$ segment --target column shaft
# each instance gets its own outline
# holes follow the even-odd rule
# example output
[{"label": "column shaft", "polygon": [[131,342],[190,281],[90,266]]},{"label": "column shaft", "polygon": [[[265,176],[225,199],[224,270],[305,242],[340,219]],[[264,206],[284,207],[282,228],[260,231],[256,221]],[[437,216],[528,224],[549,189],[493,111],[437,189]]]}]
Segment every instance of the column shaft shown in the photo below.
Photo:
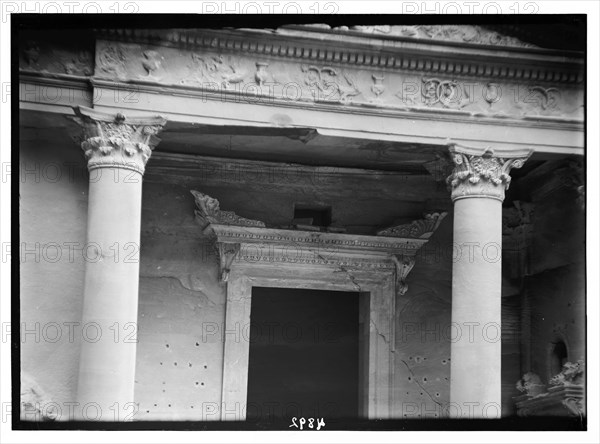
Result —
[{"label": "column shaft", "polygon": [[458,417],[498,417],[501,410],[501,339],[500,335],[501,319],[501,201],[495,199],[479,198],[468,198],[455,201],[454,209],[454,239],[456,256],[453,265],[452,292],[452,311],[453,341],[451,345],[451,413]]},{"label": "column shaft", "polygon": [[94,403],[100,407],[102,420],[124,420],[133,413],[138,301],[142,177],[140,173],[118,168],[101,168],[90,172],[90,180],[88,210],[87,255],[82,323],[85,329],[81,353],[77,400],[82,408],[82,419],[94,419]]},{"label": "column shaft", "polygon": [[108,115],[89,108],[77,107],[73,119],[83,130],[81,145],[87,159],[90,173],[88,211],[87,243],[84,252],[86,259],[82,322],[83,333],[77,394],[76,418],[82,420],[123,421],[132,419],[135,412],[134,395],[137,330],[142,182],[146,163],[159,140],[156,136],[166,122],[162,117],[128,119],[122,114]]},{"label": "column shaft", "polygon": [[455,167],[448,179],[454,203],[454,248],[452,288],[452,321],[450,402],[448,412],[451,417],[467,419],[484,418],[499,418],[501,414],[501,341],[502,225],[502,204],[505,192],[511,181],[509,174],[511,168],[520,168],[532,151],[521,152],[509,151],[498,157],[493,150],[463,147],[453,144],[450,148],[451,157]]}]

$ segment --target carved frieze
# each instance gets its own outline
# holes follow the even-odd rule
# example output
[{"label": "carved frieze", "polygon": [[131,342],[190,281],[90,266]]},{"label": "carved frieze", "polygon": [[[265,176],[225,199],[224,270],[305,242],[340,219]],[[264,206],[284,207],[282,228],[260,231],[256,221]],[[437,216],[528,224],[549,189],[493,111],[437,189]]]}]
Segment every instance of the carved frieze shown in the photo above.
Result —
[{"label": "carved frieze", "polygon": [[68,117],[80,126],[82,132],[74,138],[81,146],[88,161],[88,170],[106,167],[129,169],[143,174],[148,160],[154,148],[160,141],[156,136],[167,122],[164,118],[159,116],[152,118],[128,118],[119,113],[115,115],[103,113],[84,107],[74,107],[76,117]]},{"label": "carved frieze", "polygon": [[433,106],[439,104],[445,108],[458,109],[465,107],[470,102],[470,98],[466,90],[461,89],[457,81],[453,80],[443,80],[436,78],[423,78],[422,80],[423,84],[422,93],[424,100],[425,106]]},{"label": "carved frieze", "polygon": [[406,37],[416,39],[426,39],[447,42],[455,42],[510,47],[517,47],[536,48],[537,46],[520,40],[514,37],[503,35],[491,30],[479,26],[469,25],[419,25],[405,26],[378,25],[376,26],[353,26],[350,30],[369,34],[382,35],[398,37]]},{"label": "carved frieze", "polygon": [[424,219],[416,220],[410,223],[395,226],[384,229],[377,232],[378,237],[379,236],[425,239],[429,239],[433,233],[439,226],[442,221],[447,214],[446,212],[436,213],[429,213],[424,216]]},{"label": "carved frieze", "polygon": [[96,57],[96,72],[101,75],[103,74],[111,76],[119,79],[127,77],[127,72],[126,63],[127,59],[126,48],[122,45],[117,43],[115,44],[99,45]]},{"label": "carved frieze", "polygon": [[191,60],[187,65],[190,74],[179,82],[183,84],[200,85],[214,85],[228,89],[233,85],[241,83],[246,77],[248,73],[246,69],[241,68],[237,62],[236,58],[231,57],[227,57],[221,54],[206,54],[190,53]]},{"label": "carved frieze", "polygon": [[372,74],[373,84],[371,87],[371,91],[375,94],[376,98],[379,99],[379,97],[385,90],[385,86],[383,83],[384,79],[385,81],[385,76],[382,74],[378,75],[376,74]]},{"label": "carved frieze", "polygon": [[161,77],[156,77],[155,73],[161,66],[164,59],[158,51],[152,50],[147,50],[142,53],[143,58],[141,62],[143,67],[146,72],[145,79],[159,81]]},{"label": "carved frieze", "polygon": [[327,66],[320,67],[313,65],[301,65],[301,69],[304,74],[304,84],[308,86],[312,96],[315,101],[337,101],[343,103],[347,103],[362,93],[357,86],[356,81],[349,73]]},{"label": "carved frieze", "polygon": [[[311,102],[387,109],[402,112],[445,112],[450,114],[521,119],[544,117],[584,120],[583,89],[569,84],[581,82],[573,68],[567,73],[552,73],[542,69],[532,70],[502,65],[437,59],[424,53],[420,55],[369,53],[351,50],[341,51],[310,47],[309,42],[259,41],[230,37],[223,40],[217,31],[198,30],[196,34],[177,30],[163,36],[158,30],[152,39],[140,36],[137,44],[135,34],[122,36],[117,40],[101,40],[97,42],[95,75],[109,80],[151,82],[180,89],[201,90],[235,100],[256,102],[258,96],[272,101],[301,106]],[[180,39],[184,33],[187,38],[181,48],[155,44],[162,38],[175,38],[175,34]],[[35,46],[28,60],[35,60]]]},{"label": "carved frieze", "polygon": [[19,66],[21,70],[64,74],[78,76],[89,76],[93,74],[93,58],[91,50],[76,44],[72,46],[52,46],[47,43],[33,40],[29,40],[23,43],[20,53],[20,62]]},{"label": "carved frieze", "polygon": [[451,191],[451,196],[453,201],[458,199],[472,197],[485,197],[504,200],[505,191],[510,186],[511,178],[509,174],[512,168],[521,168],[533,151],[518,153],[507,153],[498,157],[490,147],[484,150],[469,148],[451,144],[449,149],[454,166],[452,174],[446,179]]}]

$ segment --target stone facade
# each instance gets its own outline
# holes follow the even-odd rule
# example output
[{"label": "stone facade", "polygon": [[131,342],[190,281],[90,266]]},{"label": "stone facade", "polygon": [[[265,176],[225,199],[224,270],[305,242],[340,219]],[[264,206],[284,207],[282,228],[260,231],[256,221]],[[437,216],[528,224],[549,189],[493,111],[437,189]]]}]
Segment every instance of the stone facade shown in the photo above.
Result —
[{"label": "stone facade", "polygon": [[[46,43],[34,32],[24,32],[19,59],[21,89],[63,88],[73,99],[21,94],[21,175],[52,164],[69,173],[57,178],[45,173],[20,183],[22,242],[43,260],[22,259],[21,320],[24,324],[95,323],[124,341],[107,336],[93,343],[85,330],[53,342],[23,342],[22,369],[34,379],[29,391],[60,404],[99,402],[104,420],[201,420],[244,419],[246,413],[230,406],[245,403],[248,345],[224,334],[236,323],[249,322],[252,285],[361,292],[362,354],[360,417],[371,419],[500,417],[517,414],[515,384],[521,375],[534,371],[546,385],[554,375],[553,346],[564,341],[570,362],[585,358],[582,175],[579,162],[583,153],[583,56],[577,52],[537,48],[518,39],[476,26],[371,26],[335,29],[291,26],[271,31],[190,29],[96,30],[88,46],[75,37]],[[296,208],[327,208],[332,223],[309,230],[293,228]],[[52,410],[43,419],[89,419],[85,410],[69,415]],[[50,243],[57,243],[63,254],[57,261],[47,259]],[[115,418],[110,408],[115,400],[121,405]],[[469,342],[470,327],[478,339]]]}]

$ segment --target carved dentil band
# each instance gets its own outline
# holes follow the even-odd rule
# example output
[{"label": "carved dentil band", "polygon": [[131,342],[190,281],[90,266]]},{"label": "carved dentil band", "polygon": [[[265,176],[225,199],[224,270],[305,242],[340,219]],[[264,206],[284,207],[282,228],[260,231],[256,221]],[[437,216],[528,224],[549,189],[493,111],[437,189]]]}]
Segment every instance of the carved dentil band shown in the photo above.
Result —
[{"label": "carved dentil band", "polygon": [[82,129],[82,135],[76,138],[80,142],[88,163],[88,170],[110,167],[133,170],[143,175],[147,161],[151,155],[152,151],[160,141],[156,136],[167,122],[164,118],[159,116],[147,118],[127,118],[122,114],[113,115],[99,112],[85,107],[74,107],[76,117],[71,117]]},{"label": "carved dentil band", "polygon": [[532,153],[532,151],[509,152],[499,155],[489,148],[482,150],[451,144],[449,148],[451,159],[455,167],[446,182],[451,190],[451,197],[453,201],[464,198],[477,197],[491,198],[503,201],[505,196],[505,191],[509,188],[511,180],[509,173],[512,168],[521,168]]}]

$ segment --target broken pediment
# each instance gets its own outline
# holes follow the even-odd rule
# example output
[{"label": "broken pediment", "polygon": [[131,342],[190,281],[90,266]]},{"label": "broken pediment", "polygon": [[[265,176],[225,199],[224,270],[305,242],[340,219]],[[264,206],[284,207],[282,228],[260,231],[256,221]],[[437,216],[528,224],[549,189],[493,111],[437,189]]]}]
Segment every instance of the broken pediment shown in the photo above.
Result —
[{"label": "broken pediment", "polygon": [[439,226],[447,214],[446,212],[425,214],[424,219],[417,220],[410,223],[393,226],[376,232],[378,236],[391,237],[418,239],[429,239],[433,233]]}]

